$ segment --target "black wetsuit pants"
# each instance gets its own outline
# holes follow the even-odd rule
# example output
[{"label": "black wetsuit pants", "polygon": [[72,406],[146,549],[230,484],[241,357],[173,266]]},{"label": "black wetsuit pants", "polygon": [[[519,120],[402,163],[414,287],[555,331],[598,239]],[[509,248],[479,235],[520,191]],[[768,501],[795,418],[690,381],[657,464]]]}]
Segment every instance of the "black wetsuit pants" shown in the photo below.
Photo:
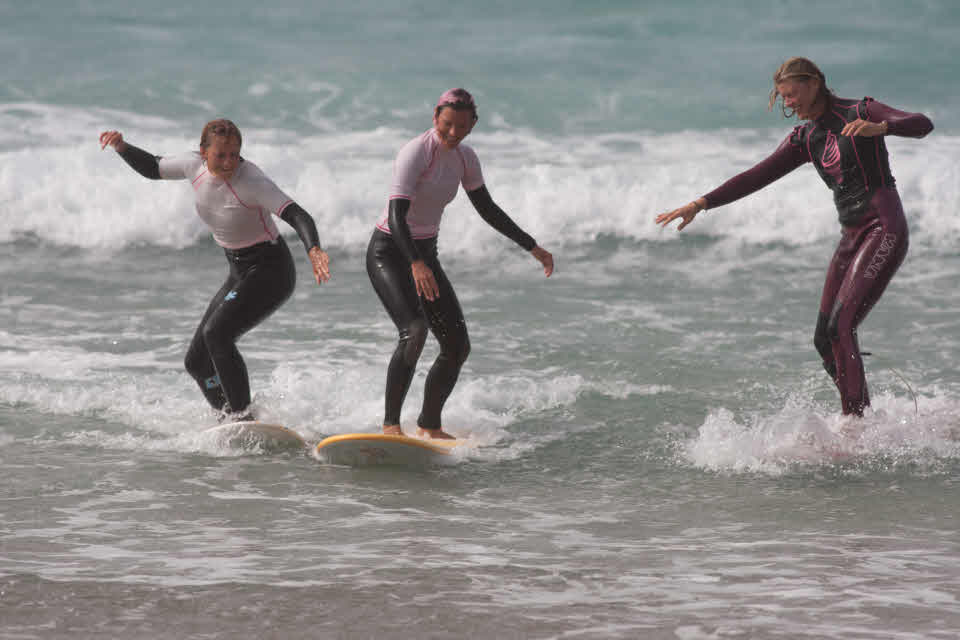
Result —
[{"label": "black wetsuit pants", "polygon": [[241,336],[264,320],[289,298],[294,288],[296,271],[292,256],[283,238],[279,236],[276,243],[265,242],[238,250],[224,249],[229,265],[229,274],[225,282],[211,301],[195,333],[185,358],[185,368],[197,382],[210,405],[217,410],[236,412],[245,410],[252,400],[246,366],[236,346],[236,342]]},{"label": "black wetsuit pants", "polygon": [[439,289],[439,296],[432,302],[418,296],[408,260],[403,256],[390,235],[378,229],[374,232],[367,250],[366,265],[368,274],[376,292],[399,332],[399,341],[388,366],[385,400],[385,425],[399,425],[402,405],[410,384],[429,329],[439,342],[440,352],[426,378],[422,411],[417,422],[421,428],[440,429],[442,407],[455,386],[460,370],[470,351],[470,344],[463,314],[455,293],[438,260],[436,238],[415,241],[421,257],[432,271]]}]

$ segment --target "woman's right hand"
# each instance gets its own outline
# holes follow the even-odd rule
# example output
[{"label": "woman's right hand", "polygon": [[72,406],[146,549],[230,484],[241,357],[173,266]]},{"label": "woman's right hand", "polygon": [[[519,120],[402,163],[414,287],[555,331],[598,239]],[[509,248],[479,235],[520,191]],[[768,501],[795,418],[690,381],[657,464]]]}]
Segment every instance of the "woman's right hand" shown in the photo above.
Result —
[{"label": "woman's right hand", "polygon": [[330,261],[329,255],[318,246],[313,246],[308,252],[308,254],[317,284],[322,284],[330,280],[330,271],[329,267]]},{"label": "woman's right hand", "polygon": [[689,224],[690,224],[698,213],[706,208],[707,202],[702,197],[672,211],[660,214],[656,218],[656,223],[665,226],[678,217],[683,219],[682,223],[678,226],[678,231],[682,230]]},{"label": "woman's right hand", "polygon": [[101,133],[99,139],[102,151],[108,145],[113,147],[118,152],[122,152],[126,145],[123,139],[122,133],[118,131],[110,130]]},{"label": "woman's right hand", "polygon": [[423,260],[418,260],[411,263],[411,271],[416,286],[417,294],[432,302],[439,296],[439,289],[432,271]]}]

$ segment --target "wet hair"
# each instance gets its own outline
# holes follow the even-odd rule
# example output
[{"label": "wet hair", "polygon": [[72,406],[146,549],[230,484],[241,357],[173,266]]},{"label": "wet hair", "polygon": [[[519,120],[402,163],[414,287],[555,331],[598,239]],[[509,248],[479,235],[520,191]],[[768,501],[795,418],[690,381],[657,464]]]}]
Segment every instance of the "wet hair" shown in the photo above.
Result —
[{"label": "wet hair", "polygon": [[205,149],[210,146],[213,137],[221,138],[225,139],[236,138],[242,147],[242,136],[238,127],[231,121],[227,119],[216,119],[207,123],[204,127],[201,135],[200,148]]},{"label": "wet hair", "polygon": [[448,107],[458,111],[462,111],[469,110],[472,114],[474,121],[478,120],[478,116],[475,103],[471,94],[466,90],[462,88],[455,88],[447,91],[441,96],[436,105],[434,116],[435,118],[439,116],[444,107]]},{"label": "wet hair", "polygon": [[[810,60],[803,57],[792,57],[782,63],[773,76],[773,88],[769,96],[768,110],[771,110],[779,97],[778,84],[790,80],[796,80],[807,82],[814,78],[819,79],[820,83],[820,88],[817,100],[823,99],[829,103],[832,93],[827,87],[824,73]],[[781,102],[780,107],[784,117],[791,118],[795,112],[788,113],[785,105]]]}]

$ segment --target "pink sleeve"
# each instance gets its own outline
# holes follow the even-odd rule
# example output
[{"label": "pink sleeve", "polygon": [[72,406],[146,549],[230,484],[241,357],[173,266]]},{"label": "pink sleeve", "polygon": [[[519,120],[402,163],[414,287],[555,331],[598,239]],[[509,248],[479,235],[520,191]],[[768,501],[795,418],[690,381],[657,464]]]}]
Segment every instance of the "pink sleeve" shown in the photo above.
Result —
[{"label": "pink sleeve", "polygon": [[415,138],[409,142],[401,149],[396,158],[394,164],[393,178],[390,189],[389,199],[396,199],[400,198],[412,200],[414,196],[417,184],[428,167],[427,155],[420,138]]},{"label": "pink sleeve", "polygon": [[461,144],[460,147],[464,161],[464,174],[461,183],[466,192],[474,191],[484,185],[484,180],[479,159],[474,150],[470,147]]},{"label": "pink sleeve", "polygon": [[286,194],[270,179],[266,175],[262,175],[253,185],[254,195],[257,205],[263,209],[275,215],[280,215],[285,207],[294,201]]},{"label": "pink sleeve", "polygon": [[203,162],[202,158],[198,152],[190,152],[169,157],[161,157],[158,161],[158,169],[160,177],[167,180],[192,179],[196,171]]},{"label": "pink sleeve", "polygon": [[925,136],[933,130],[934,126],[926,115],[919,113],[911,113],[898,110],[871,98],[865,98],[863,102],[866,112],[866,120],[879,123],[884,121],[888,123],[888,135],[894,135],[906,137],[921,138]]}]

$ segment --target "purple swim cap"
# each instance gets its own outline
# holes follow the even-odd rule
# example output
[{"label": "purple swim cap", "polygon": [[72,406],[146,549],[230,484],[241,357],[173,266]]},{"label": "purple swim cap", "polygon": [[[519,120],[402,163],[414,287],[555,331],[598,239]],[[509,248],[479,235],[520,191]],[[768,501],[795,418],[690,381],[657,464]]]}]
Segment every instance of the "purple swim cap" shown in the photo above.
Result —
[{"label": "purple swim cap", "polygon": [[440,97],[437,103],[437,108],[453,105],[461,105],[475,109],[475,104],[472,96],[469,92],[462,88],[454,88],[447,91]]}]

